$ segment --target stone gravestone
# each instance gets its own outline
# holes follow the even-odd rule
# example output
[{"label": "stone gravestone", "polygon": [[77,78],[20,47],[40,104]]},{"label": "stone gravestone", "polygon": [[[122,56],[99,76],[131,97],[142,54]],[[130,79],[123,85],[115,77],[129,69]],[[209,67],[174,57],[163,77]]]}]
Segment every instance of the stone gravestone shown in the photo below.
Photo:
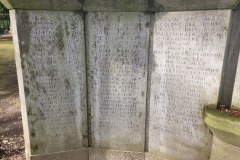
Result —
[{"label": "stone gravestone", "polygon": [[[22,108],[23,121],[26,145],[27,155],[44,155],[31,158],[34,159],[51,159],[53,153],[63,151],[73,159],[78,159],[80,157],[87,160],[87,151],[81,149],[88,147],[87,118],[86,81],[86,72],[84,34],[84,23],[82,14],[62,11],[55,12],[49,11],[32,11],[19,10],[15,11],[11,11],[11,20],[16,22],[13,26],[14,41],[15,47],[17,69]],[[48,153],[50,156],[43,156]]]},{"label": "stone gravestone", "polygon": [[184,160],[188,159],[201,160],[207,159],[211,151],[211,137],[202,120],[202,114],[203,106],[207,103],[211,103],[216,104],[219,90],[223,61],[227,38],[228,28],[230,21],[230,10],[223,11],[206,11],[182,12],[156,13],[153,34],[153,49],[150,60],[151,67],[150,68],[151,76],[149,117],[148,152],[171,159]]},{"label": "stone gravestone", "polygon": [[150,16],[143,13],[122,13],[110,12],[106,13],[98,12],[96,13],[88,13],[86,23],[87,44],[88,50],[87,54],[88,58],[89,102],[89,110],[91,110],[91,140],[93,148],[144,152],[145,132],[146,95],[147,89],[147,75],[149,36],[149,30]]},{"label": "stone gravestone", "polygon": [[[194,4],[184,0],[151,0],[131,1],[128,6],[126,0],[105,0],[101,1],[91,0],[80,1],[76,0],[48,0],[44,1],[32,0],[1,0],[11,11],[11,19],[13,27],[15,50],[23,118],[24,131],[26,144],[27,158],[35,160],[143,160],[208,160],[211,152],[211,135],[203,123],[202,111],[205,104],[216,103],[218,96],[222,71],[226,71],[227,64],[224,59],[224,54],[228,52],[227,36],[231,29],[232,15],[231,9],[237,6],[238,0],[226,0],[206,1],[194,0]],[[171,12],[182,10],[186,12]],[[222,9],[220,10],[210,10],[205,9]]]}]

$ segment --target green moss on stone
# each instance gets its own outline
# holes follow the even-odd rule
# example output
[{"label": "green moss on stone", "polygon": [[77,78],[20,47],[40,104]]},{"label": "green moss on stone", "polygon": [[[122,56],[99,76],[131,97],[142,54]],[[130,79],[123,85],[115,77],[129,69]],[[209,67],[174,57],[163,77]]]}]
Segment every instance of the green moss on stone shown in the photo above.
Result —
[{"label": "green moss on stone", "polygon": [[213,133],[216,137],[225,142],[229,143],[233,145],[240,146],[240,118],[234,117],[218,111],[216,108],[216,105],[208,105],[210,106],[206,106],[204,110],[204,120],[206,124],[207,124],[209,128]]}]

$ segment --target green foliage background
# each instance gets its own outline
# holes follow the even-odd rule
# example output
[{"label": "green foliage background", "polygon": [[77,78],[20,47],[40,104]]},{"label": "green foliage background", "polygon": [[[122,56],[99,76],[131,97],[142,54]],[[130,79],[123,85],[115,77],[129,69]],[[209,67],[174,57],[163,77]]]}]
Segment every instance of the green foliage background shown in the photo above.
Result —
[{"label": "green foliage background", "polygon": [[1,34],[5,31],[3,30],[9,29],[10,25],[9,11],[5,8],[1,2],[0,3],[0,34]]}]

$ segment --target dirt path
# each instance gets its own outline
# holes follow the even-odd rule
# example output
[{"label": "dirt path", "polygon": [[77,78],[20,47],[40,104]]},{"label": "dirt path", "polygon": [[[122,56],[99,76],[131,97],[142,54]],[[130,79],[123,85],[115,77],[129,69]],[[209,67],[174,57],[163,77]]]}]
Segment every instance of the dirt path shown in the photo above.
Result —
[{"label": "dirt path", "polygon": [[0,107],[1,105],[0,112],[0,126],[1,124],[0,131],[0,136],[1,134],[0,141],[0,159],[9,160],[19,159],[20,160],[24,159],[24,142],[23,135],[21,118],[19,98],[18,94],[13,94],[9,96],[1,99],[0,102]]},{"label": "dirt path", "polygon": [[12,41],[8,40],[0,40],[0,159],[5,160],[25,160],[24,149],[24,143],[22,125],[19,99],[18,90],[16,71],[15,63],[14,59],[13,46]]}]

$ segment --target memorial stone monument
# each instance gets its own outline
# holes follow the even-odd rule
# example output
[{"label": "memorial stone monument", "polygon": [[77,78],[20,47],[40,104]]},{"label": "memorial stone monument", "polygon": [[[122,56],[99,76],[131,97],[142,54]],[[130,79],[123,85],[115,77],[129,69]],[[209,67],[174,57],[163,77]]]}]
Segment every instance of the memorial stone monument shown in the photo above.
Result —
[{"label": "memorial stone monument", "polygon": [[[232,94],[232,104],[234,108],[236,108],[240,109],[240,73],[240,59],[239,55],[240,45],[239,46],[240,40],[240,36],[239,38],[240,30],[240,21],[238,20],[240,16],[240,10],[236,11],[234,19],[233,32],[230,34],[232,34],[231,39],[232,37],[231,45],[229,48],[233,58],[229,60],[229,63],[233,63],[234,67],[230,67],[235,69],[237,65],[237,71],[233,70],[236,72],[236,79],[235,76],[233,78],[231,78],[235,80],[234,86],[234,90]],[[232,70],[228,71],[231,72],[231,71]]]},{"label": "memorial stone monument", "polygon": [[10,10],[14,39],[16,62],[22,110],[27,160],[38,160],[209,160],[211,156],[212,136],[204,123],[202,115],[204,106],[210,104],[229,103],[233,92],[235,74],[236,70],[239,51],[239,33],[236,26],[238,24],[236,16],[239,0],[145,0],[100,0],[0,0]]}]

